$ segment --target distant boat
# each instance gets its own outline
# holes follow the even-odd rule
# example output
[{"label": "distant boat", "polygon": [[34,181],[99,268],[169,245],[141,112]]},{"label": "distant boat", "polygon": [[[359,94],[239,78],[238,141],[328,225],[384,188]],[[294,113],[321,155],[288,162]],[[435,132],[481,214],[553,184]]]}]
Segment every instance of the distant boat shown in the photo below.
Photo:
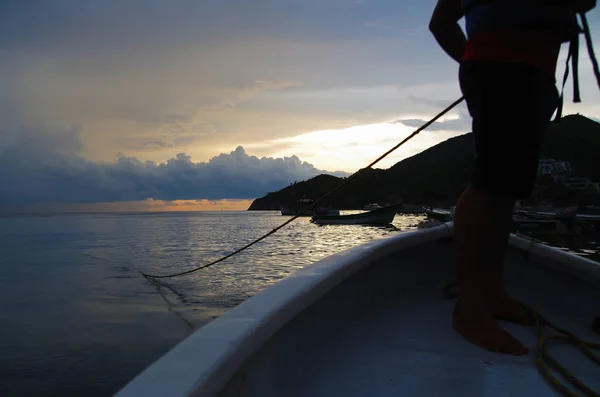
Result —
[{"label": "distant boat", "polygon": [[559,208],[554,211],[543,212],[541,211],[533,211],[525,209],[519,209],[515,211],[515,215],[525,218],[539,220],[549,220],[549,219],[561,221],[576,220],[582,224],[586,230],[595,231],[600,228],[600,214],[582,213],[578,213],[575,206]]},{"label": "distant boat", "polygon": [[[593,217],[587,220],[589,226],[580,224],[582,220],[573,211],[572,207],[560,213],[531,212],[519,209],[514,212],[512,226],[512,232],[523,231],[532,231],[537,233],[563,235],[574,234],[580,234],[584,229],[584,225],[586,230],[594,230]],[[423,209],[428,219],[443,222],[449,222],[453,220],[453,208],[449,210],[424,206]]]},{"label": "distant boat", "polygon": [[600,215],[582,214],[577,214],[576,216],[577,220],[588,225],[592,225],[596,231],[600,229]]},{"label": "distant boat", "polygon": [[326,225],[343,224],[382,225],[387,225],[393,222],[395,216],[398,210],[401,206],[401,204],[397,204],[365,212],[356,214],[332,216],[330,215],[314,215],[311,220],[313,223]]},{"label": "distant boat", "polygon": [[378,209],[383,208],[382,206],[377,203],[372,203],[365,205],[363,208],[363,210],[368,211],[370,211]]},{"label": "distant boat", "polygon": [[452,214],[452,210],[423,206],[423,211],[427,216],[429,218],[438,220],[442,222],[448,222],[453,220]]},{"label": "distant boat", "polygon": [[600,217],[600,206],[593,205],[590,205],[583,207],[579,213],[583,215],[599,215]]},{"label": "distant boat", "polygon": [[331,216],[339,215],[340,213],[339,209],[331,209],[326,206],[321,206],[305,210],[309,207],[315,202],[311,199],[299,199],[292,205],[280,205],[281,215],[291,216],[295,216],[299,214],[302,216],[325,215],[333,215]]},{"label": "distant boat", "polygon": [[556,231],[560,234],[567,233],[563,231],[579,234],[583,231],[588,232],[597,232],[600,228],[600,215],[578,214],[576,206],[572,206],[552,212],[531,211],[520,209],[516,210],[513,217],[513,221],[524,230],[528,229],[533,230]]}]

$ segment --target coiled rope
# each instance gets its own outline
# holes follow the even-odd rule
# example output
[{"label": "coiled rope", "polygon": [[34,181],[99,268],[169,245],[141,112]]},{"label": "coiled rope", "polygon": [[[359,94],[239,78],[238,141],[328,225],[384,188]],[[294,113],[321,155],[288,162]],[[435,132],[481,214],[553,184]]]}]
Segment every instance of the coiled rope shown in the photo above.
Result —
[{"label": "coiled rope", "polygon": [[[556,325],[536,311],[523,305],[533,313],[536,322],[535,329],[537,341],[536,363],[541,373],[554,388],[568,397],[600,397],[600,393],[593,390],[572,374],[548,353],[548,343],[554,341],[561,341],[575,346],[595,364],[600,365],[600,357],[594,354],[593,350],[600,350],[600,343],[583,340],[571,332],[561,328]],[[584,393],[580,394],[569,388],[558,379],[551,371],[551,366],[560,375],[577,388]],[[544,325],[556,331],[556,334],[544,335]]]},{"label": "coiled rope", "polygon": [[395,146],[386,152],[366,167],[361,169],[346,179],[338,186],[326,194],[299,213],[279,226],[257,239],[235,251],[214,261],[192,269],[174,274],[158,275],[142,273],[143,277],[156,279],[165,278],[169,278],[186,275],[190,274],[209,267],[221,262],[247,249],[283,228],[305,213],[310,209],[316,206],[355,179],[364,172],[369,169],[397,149],[424,130],[444,115],[463,101],[465,97],[461,97],[450,105],[437,115]]}]

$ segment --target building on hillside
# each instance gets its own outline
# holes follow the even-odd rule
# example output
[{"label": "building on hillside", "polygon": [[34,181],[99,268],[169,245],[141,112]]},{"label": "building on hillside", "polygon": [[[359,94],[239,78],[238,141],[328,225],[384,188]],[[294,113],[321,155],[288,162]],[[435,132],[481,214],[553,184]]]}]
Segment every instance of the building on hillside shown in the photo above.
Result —
[{"label": "building on hillside", "polygon": [[562,185],[571,190],[578,190],[582,191],[585,190],[600,193],[600,183],[597,181],[592,181],[588,178],[582,177],[573,177],[573,169],[569,161],[558,161],[554,159],[541,159],[538,164],[538,178],[544,176],[550,176],[557,183]]},{"label": "building on hillside", "polygon": [[559,161],[552,159],[541,159],[538,164],[538,177],[544,176],[548,176],[552,177],[555,182],[562,184],[566,183],[572,175],[573,171],[571,164],[567,161]]}]

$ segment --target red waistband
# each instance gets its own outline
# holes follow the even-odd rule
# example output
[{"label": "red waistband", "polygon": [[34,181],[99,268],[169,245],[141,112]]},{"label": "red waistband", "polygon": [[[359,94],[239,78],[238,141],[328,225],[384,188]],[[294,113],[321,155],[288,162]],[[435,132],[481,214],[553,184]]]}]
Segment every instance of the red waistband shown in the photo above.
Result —
[{"label": "red waistband", "polygon": [[470,38],[467,43],[466,50],[463,56],[464,60],[496,61],[505,62],[518,62],[527,64],[535,67],[544,73],[555,78],[557,60],[562,42],[559,38],[550,34],[543,32],[527,33],[508,31],[479,34]]}]

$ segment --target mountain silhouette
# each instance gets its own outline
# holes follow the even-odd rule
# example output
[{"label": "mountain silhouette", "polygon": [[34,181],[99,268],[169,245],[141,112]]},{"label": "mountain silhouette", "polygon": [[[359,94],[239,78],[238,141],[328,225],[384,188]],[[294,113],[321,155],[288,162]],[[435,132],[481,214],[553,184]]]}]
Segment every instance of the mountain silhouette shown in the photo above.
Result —
[{"label": "mountain silhouette", "polygon": [[[366,204],[374,202],[389,204],[400,202],[444,206],[453,205],[469,182],[475,156],[471,132],[444,141],[418,154],[400,161],[388,169],[369,169],[341,189],[328,199],[326,204],[339,209],[362,209]],[[563,117],[560,123],[552,123],[549,127],[542,151],[542,158],[548,158],[569,161],[574,169],[574,176],[587,177],[593,180],[600,180],[600,123],[581,115],[577,114]],[[281,205],[303,198],[316,200],[343,183],[345,179],[323,174],[304,181],[290,185],[276,192],[272,192],[261,198],[255,199],[248,210],[279,210]],[[506,162],[511,161],[510,153],[506,153]]]}]

